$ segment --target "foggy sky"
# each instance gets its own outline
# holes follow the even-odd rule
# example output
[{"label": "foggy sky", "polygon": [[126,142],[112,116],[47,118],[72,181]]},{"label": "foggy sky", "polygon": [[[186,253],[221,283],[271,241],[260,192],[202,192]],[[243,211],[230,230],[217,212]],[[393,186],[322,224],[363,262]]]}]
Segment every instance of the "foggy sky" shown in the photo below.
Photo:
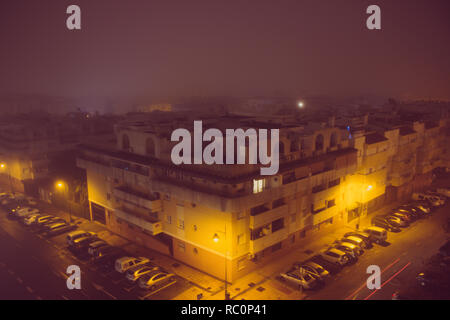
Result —
[{"label": "foggy sky", "polygon": [[[376,94],[407,98],[427,98],[450,99],[450,0],[369,1],[359,0],[291,0],[238,0],[177,1],[165,0],[42,0],[36,1],[14,0],[2,0],[0,6],[0,93],[15,92],[74,96],[197,95],[354,94]],[[66,27],[66,9],[69,4],[78,4],[82,11],[82,31],[69,31]],[[366,7],[374,3],[381,7],[382,31],[371,31],[366,28]]]}]

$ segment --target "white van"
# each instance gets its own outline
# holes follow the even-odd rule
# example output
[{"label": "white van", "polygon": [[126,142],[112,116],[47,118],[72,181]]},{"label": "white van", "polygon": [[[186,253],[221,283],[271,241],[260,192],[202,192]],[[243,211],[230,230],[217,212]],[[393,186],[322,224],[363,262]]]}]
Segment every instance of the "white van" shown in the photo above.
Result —
[{"label": "white van", "polygon": [[387,241],[387,231],[384,229],[379,227],[373,226],[371,226],[364,230],[364,232],[369,234],[372,241],[379,243]]}]

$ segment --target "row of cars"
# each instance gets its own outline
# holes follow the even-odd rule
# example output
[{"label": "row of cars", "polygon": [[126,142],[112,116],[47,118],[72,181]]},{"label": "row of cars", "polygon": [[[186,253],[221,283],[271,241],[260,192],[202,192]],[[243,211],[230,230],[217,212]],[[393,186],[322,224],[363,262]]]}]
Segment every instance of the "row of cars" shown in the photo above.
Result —
[{"label": "row of cars", "polygon": [[33,198],[25,196],[21,194],[7,193],[2,193],[0,196],[0,205],[4,211],[6,211],[8,215],[8,219],[16,220],[29,227],[35,232],[49,237],[54,236],[75,230],[78,227],[74,224],[69,223],[65,220],[57,216],[42,213],[37,207],[37,203]]},{"label": "row of cars", "polygon": [[324,280],[332,274],[337,272],[343,267],[355,263],[362,254],[367,250],[373,247],[374,243],[381,244],[387,242],[388,236],[388,232],[399,232],[402,228],[406,228],[414,221],[427,217],[432,212],[433,208],[441,206],[445,204],[446,197],[445,193],[449,189],[441,189],[440,192],[429,192],[422,194],[414,194],[413,198],[415,202],[399,206],[387,214],[377,216],[371,219],[372,226],[360,231],[354,231],[346,233],[341,239],[335,241],[324,251],[305,261],[299,262],[295,262],[289,270],[280,274],[280,278],[302,289],[312,289],[324,283]]},{"label": "row of cars", "polygon": [[113,267],[116,272],[124,275],[127,280],[131,283],[138,283],[139,288],[152,291],[165,285],[176,281],[175,275],[165,271],[161,267],[154,265],[147,257],[131,257],[121,248],[110,245],[105,241],[100,239],[96,233],[81,230],[77,230],[68,234],[66,238],[68,249],[78,256],[88,256],[90,261],[95,264],[99,265],[103,268],[109,268]]},{"label": "row of cars", "polygon": [[68,223],[63,219],[59,217],[45,214],[35,207],[38,204],[32,199],[19,194],[5,193],[0,193],[0,205],[7,213],[9,219],[18,221],[25,226],[31,231],[38,234],[49,237],[66,234],[66,240],[68,248],[74,255],[84,257],[91,263],[99,266],[104,269],[112,268],[117,272],[124,275],[127,280],[132,283],[138,283],[141,289],[152,290],[176,281],[175,275],[165,271],[150,262],[150,259],[143,257],[130,257],[123,249],[109,244],[105,241],[99,238],[97,234],[79,229],[77,225]]}]

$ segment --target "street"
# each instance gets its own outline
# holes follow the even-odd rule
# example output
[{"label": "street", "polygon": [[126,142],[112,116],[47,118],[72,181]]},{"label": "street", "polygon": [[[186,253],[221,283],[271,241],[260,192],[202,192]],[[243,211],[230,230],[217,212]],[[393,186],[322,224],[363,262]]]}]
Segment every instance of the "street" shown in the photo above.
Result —
[{"label": "street", "polygon": [[[345,267],[337,274],[331,276],[324,287],[319,290],[306,292],[308,299],[317,299],[324,300],[328,299],[369,300],[382,300],[391,299],[393,293],[397,290],[402,292],[411,285],[415,284],[417,274],[422,271],[425,261],[438,251],[439,247],[445,242],[448,236],[444,232],[442,225],[444,220],[448,218],[450,210],[449,203],[438,209],[429,218],[416,221],[399,233],[388,233],[388,244],[384,246],[374,244],[374,248],[366,250],[355,264]],[[369,290],[366,285],[367,278],[371,275],[366,273],[367,267],[371,265],[378,265],[382,271],[381,278],[382,289],[378,290]]]},{"label": "street", "polygon": [[[0,219],[0,240],[2,244],[0,248],[0,281],[2,285],[0,291],[0,299],[41,299],[45,300],[52,299],[109,299],[162,299],[166,300],[170,299],[191,286],[187,281],[179,277],[175,283],[154,292],[143,292],[139,290],[137,284],[128,283],[124,276],[113,270],[101,270],[96,266],[75,256],[66,248],[65,239],[65,234],[48,239],[32,232],[16,221],[8,220],[5,212],[1,210]],[[81,270],[81,289],[69,290],[66,285],[66,280],[69,276],[66,271],[69,265],[78,265]]]}]

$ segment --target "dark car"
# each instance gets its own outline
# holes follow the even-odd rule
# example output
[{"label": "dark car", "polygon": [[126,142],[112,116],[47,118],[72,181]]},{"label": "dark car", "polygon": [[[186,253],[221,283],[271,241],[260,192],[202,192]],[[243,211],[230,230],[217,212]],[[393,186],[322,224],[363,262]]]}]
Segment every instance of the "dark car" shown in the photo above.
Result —
[{"label": "dark car", "polygon": [[66,222],[65,220],[59,217],[51,216],[49,217],[51,218],[45,217],[44,219],[37,221],[32,225],[32,229],[37,232],[39,233],[44,232],[46,227],[50,225],[55,223],[59,223]]},{"label": "dark car", "polygon": [[400,232],[401,230],[399,227],[399,226],[394,225],[394,224],[386,219],[387,218],[382,217],[378,216],[380,217],[376,217],[372,218],[372,222],[371,220],[372,225],[385,229],[388,231],[395,232]]},{"label": "dark car", "polygon": [[126,255],[126,254],[123,249],[117,247],[111,246],[105,246],[96,252],[92,259],[93,262],[98,264],[109,265],[113,265],[116,259]]},{"label": "dark car", "polygon": [[98,237],[94,235],[95,236],[87,236],[75,239],[71,245],[69,247],[72,251],[79,252],[83,252],[87,254],[87,251],[90,244],[94,242],[99,241],[99,239]]},{"label": "dark car", "polygon": [[61,222],[53,224],[47,225],[44,231],[44,235],[48,237],[56,236],[61,234],[75,230],[77,227],[76,225],[67,223],[68,222]]}]

